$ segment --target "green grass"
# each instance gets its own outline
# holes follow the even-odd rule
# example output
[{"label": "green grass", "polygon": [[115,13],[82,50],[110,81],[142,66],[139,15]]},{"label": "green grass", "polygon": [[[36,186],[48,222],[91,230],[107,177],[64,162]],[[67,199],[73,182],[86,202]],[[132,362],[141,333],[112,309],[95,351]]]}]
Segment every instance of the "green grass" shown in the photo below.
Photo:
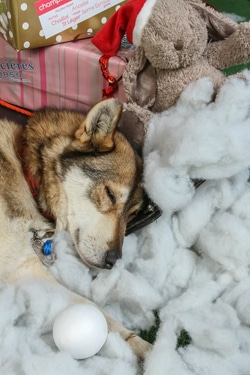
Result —
[{"label": "green grass", "polygon": [[158,312],[154,312],[155,316],[155,321],[154,325],[149,329],[151,330],[144,330],[140,332],[140,337],[144,339],[144,340],[149,342],[152,344],[155,342],[157,334],[160,324],[160,319],[157,313]]},{"label": "green grass", "polygon": [[180,347],[184,347],[188,346],[191,342],[191,339],[188,333],[188,332],[183,329],[184,330],[181,330],[180,334],[177,340],[177,345],[176,349],[178,349]]},{"label": "green grass", "polygon": [[233,13],[245,18],[250,21],[250,0],[208,0],[209,3],[213,5],[219,10],[228,13]]},{"label": "green grass", "polygon": [[[154,312],[155,316],[155,322],[153,326],[147,331],[145,330],[140,332],[140,337],[149,342],[152,344],[155,342],[160,325],[160,320],[159,316],[157,312]],[[177,349],[180,347],[184,347],[188,346],[191,342],[191,339],[188,333],[188,332],[183,329],[182,329],[177,340],[176,350]]]}]

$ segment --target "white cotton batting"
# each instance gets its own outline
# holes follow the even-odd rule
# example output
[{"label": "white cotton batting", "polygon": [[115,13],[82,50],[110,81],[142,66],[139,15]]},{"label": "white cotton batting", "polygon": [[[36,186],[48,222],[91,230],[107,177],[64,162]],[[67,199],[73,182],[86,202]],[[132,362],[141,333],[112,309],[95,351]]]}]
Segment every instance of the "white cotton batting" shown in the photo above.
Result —
[{"label": "white cotton batting", "polygon": [[[146,137],[144,151],[144,186],[151,198],[159,205],[163,212],[162,218],[124,239],[123,256],[112,269],[97,273],[89,270],[78,257],[66,232],[59,233],[55,238],[54,243],[57,259],[52,269],[54,275],[71,289],[92,299],[105,308],[112,316],[138,332],[154,323],[154,310],[158,310],[161,322],[154,346],[143,365],[139,365],[132,351],[117,333],[110,333],[106,344],[96,356],[82,361],[76,361],[67,354],[58,352],[52,339],[52,325],[54,317],[67,303],[67,293],[63,287],[59,294],[45,283],[28,282],[11,285],[2,284],[0,290],[0,374],[27,375],[82,375],[100,374],[105,375],[248,375],[250,366],[250,185],[249,181],[250,151],[250,87],[249,74],[245,72],[245,80],[235,78],[225,83],[213,102],[214,92],[212,83],[207,77],[191,84],[182,94],[178,102],[168,110],[153,116]],[[177,348],[178,338],[184,328],[192,340],[186,348]],[[193,178],[206,179],[198,189],[194,189]]]}]

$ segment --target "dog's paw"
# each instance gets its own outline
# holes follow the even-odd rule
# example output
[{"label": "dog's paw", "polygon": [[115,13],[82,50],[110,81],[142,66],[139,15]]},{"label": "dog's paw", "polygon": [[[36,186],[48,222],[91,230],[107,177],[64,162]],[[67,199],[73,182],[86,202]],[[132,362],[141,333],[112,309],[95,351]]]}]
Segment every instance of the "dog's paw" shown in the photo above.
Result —
[{"label": "dog's paw", "polygon": [[55,227],[53,223],[46,220],[42,218],[38,217],[37,219],[33,220],[32,219],[31,225],[31,229],[30,227],[31,232],[35,232],[39,238],[41,238],[48,237],[48,233],[50,238],[51,237],[55,230]]},{"label": "dog's paw", "polygon": [[139,359],[144,360],[148,352],[151,351],[153,346],[148,342],[144,340],[135,334],[133,332],[126,340],[129,345],[133,351]]}]

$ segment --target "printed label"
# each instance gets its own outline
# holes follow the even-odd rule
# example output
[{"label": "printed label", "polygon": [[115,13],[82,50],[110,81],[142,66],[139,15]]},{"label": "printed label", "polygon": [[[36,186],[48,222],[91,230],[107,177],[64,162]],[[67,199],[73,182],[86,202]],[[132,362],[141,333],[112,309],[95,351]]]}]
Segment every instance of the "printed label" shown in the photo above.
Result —
[{"label": "printed label", "polygon": [[23,77],[23,74],[26,73],[29,75],[29,73],[33,73],[35,71],[35,67],[32,63],[20,62],[15,59],[1,58],[0,56],[0,80],[16,82],[29,82],[32,80]]},{"label": "printed label", "polygon": [[111,0],[93,1],[85,0],[81,1],[77,0],[40,0],[35,3],[36,10],[43,29],[44,33],[46,39],[51,37],[71,27],[74,28],[80,23],[122,2],[121,0]]},{"label": "printed label", "polygon": [[54,10],[59,7],[67,3],[71,2],[71,0],[53,0],[49,1],[45,0],[40,0],[35,3],[35,5],[38,15],[40,16]]}]

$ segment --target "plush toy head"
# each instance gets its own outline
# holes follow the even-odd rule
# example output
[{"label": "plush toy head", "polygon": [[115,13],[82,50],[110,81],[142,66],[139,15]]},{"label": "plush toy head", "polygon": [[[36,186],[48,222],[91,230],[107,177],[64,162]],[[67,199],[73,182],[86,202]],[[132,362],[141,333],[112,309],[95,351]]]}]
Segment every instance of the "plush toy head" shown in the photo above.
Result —
[{"label": "plush toy head", "polygon": [[123,77],[123,84],[129,103],[149,110],[153,112],[159,112],[166,109],[175,104],[183,90],[192,82],[208,75],[212,80],[216,92],[226,78],[221,69],[234,65],[244,63],[250,60],[250,22],[238,24],[203,1],[199,0],[131,0],[121,7],[92,40],[102,53],[108,55],[113,55],[118,51],[120,38],[126,33],[128,40],[136,46],[135,52],[127,64]]},{"label": "plush toy head", "polygon": [[161,69],[166,69],[170,70],[188,66],[196,61],[203,53],[207,45],[208,35],[206,24],[201,17],[197,16],[197,11],[184,1],[169,0],[165,1],[156,1],[152,14],[143,30],[140,45],[142,47],[141,52],[143,52],[146,58],[154,68]]}]

